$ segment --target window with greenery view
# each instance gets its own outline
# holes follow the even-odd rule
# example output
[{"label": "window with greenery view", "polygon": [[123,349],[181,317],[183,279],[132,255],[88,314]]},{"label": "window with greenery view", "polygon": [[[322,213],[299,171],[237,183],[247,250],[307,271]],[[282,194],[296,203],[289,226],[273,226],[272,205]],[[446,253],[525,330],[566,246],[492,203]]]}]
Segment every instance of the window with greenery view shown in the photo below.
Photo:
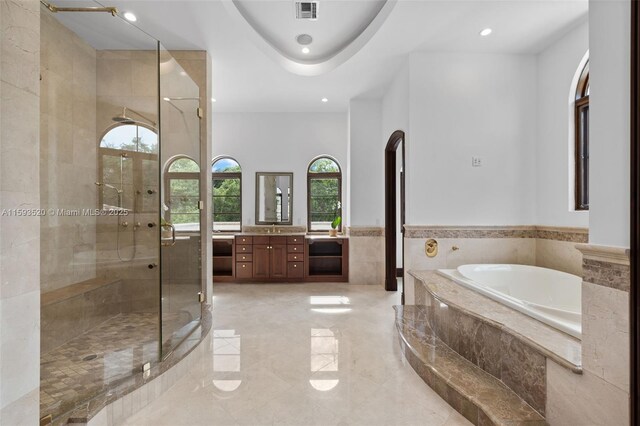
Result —
[{"label": "window with greenery view", "polygon": [[342,212],[341,187],[341,171],[339,166],[336,161],[328,157],[321,157],[313,160],[308,169],[308,186],[307,190],[308,204],[307,212],[308,218],[308,227],[309,231],[324,231],[332,229],[332,222],[338,231],[342,230],[341,221]]},{"label": "window with greenery view", "polygon": [[199,207],[200,195],[200,187],[199,183],[200,171],[198,164],[193,159],[185,157],[179,157],[171,161],[165,174],[165,200],[164,202],[168,209],[164,212],[164,217],[166,221],[176,226],[177,230],[198,230],[200,223],[200,211]]},{"label": "window with greenery view", "polygon": [[575,188],[575,210],[589,210],[589,91],[589,63],[587,62],[581,74],[577,87],[575,101]]},{"label": "window with greenery view", "polygon": [[[154,129],[145,125],[131,124],[118,124],[108,129],[100,140],[99,149],[99,156],[98,181],[116,188],[121,191],[121,195],[106,186],[102,186],[99,192],[99,205],[103,207],[134,209],[135,192],[134,188],[142,187],[147,188],[158,188],[157,162],[158,158],[158,138]],[[138,211],[147,212],[157,210],[157,204],[146,203],[144,198],[142,204],[137,207]]]},{"label": "window with greenery view", "polygon": [[238,162],[229,157],[222,157],[215,160],[212,165],[212,183],[213,227],[213,231],[241,231],[242,218],[241,181],[241,168]]}]

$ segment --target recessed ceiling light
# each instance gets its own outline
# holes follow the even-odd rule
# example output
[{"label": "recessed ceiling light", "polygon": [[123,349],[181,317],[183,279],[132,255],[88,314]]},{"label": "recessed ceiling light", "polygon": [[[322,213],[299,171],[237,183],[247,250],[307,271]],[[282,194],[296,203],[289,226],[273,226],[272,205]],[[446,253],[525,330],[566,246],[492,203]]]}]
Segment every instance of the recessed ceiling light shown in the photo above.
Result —
[{"label": "recessed ceiling light", "polygon": [[320,100],[324,103],[328,102],[328,100],[325,96],[325,98],[323,98]]},{"label": "recessed ceiling light", "polygon": [[123,15],[125,19],[131,22],[136,22],[137,20],[137,18],[134,13],[130,12],[125,12]]},{"label": "recessed ceiling light", "polygon": [[303,47],[305,48],[302,48],[302,53],[304,54],[308,54],[310,51],[311,50],[307,47]]},{"label": "recessed ceiling light", "polygon": [[212,103],[216,103],[218,101],[214,98],[211,98]]},{"label": "recessed ceiling light", "polygon": [[296,41],[301,45],[309,45],[312,43],[313,39],[311,35],[307,34],[301,34],[297,36],[296,37]]},{"label": "recessed ceiling light", "polygon": [[482,36],[487,36],[491,34],[492,33],[492,29],[490,28],[484,28],[479,34]]},{"label": "recessed ceiling light", "polygon": [[188,75],[187,74],[185,71],[180,71],[180,72],[179,74],[184,77]]}]

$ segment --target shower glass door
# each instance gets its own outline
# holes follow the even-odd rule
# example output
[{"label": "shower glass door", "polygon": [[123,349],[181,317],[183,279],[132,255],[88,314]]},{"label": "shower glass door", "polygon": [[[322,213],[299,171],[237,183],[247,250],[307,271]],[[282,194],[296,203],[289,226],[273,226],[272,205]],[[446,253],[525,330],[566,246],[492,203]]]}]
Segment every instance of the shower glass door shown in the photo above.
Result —
[{"label": "shower glass door", "polygon": [[199,325],[201,317],[201,306],[200,298],[203,290],[201,268],[201,200],[200,169],[203,165],[200,153],[200,88],[188,71],[189,60],[179,53],[174,54],[160,47],[160,157],[162,166],[160,179],[161,209],[161,331],[162,354],[164,358]]}]

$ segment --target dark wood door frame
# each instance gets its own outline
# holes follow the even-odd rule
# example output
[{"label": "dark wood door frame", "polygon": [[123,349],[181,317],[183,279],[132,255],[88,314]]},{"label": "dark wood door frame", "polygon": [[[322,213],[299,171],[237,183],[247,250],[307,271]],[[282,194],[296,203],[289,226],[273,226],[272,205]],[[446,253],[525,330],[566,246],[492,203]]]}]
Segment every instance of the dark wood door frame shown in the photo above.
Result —
[{"label": "dark wood door frame", "polygon": [[[390,137],[385,149],[385,290],[390,291],[397,291],[397,264],[396,260],[397,252],[397,200],[398,200],[396,175],[397,153],[398,148],[401,143],[402,169],[400,194],[401,207],[401,231],[404,236],[405,213],[404,182],[404,173],[406,173],[405,156],[405,133],[397,129]],[[404,287],[403,285],[402,298],[402,304],[404,304]],[[403,249],[403,265],[404,267],[404,247]]]},{"label": "dark wood door frame", "polygon": [[630,108],[630,186],[631,190],[630,199],[630,293],[629,297],[630,311],[630,425],[640,425],[640,366],[640,296],[637,292],[640,288],[640,252],[640,172],[638,168],[640,164],[640,29],[640,8],[637,0],[633,0],[631,4],[631,44],[630,97],[631,101]]}]

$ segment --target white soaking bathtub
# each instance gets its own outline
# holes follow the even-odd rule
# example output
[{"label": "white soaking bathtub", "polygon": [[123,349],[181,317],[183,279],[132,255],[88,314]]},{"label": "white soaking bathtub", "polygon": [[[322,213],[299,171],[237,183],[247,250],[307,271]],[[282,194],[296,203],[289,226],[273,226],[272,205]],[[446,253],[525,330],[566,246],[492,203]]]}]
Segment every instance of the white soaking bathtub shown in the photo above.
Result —
[{"label": "white soaking bathtub", "polygon": [[582,279],[578,276],[546,268],[524,265],[498,264],[471,264],[461,266],[456,269],[445,269],[437,271],[442,275],[451,279],[457,283],[577,338],[581,340],[581,289]]}]

